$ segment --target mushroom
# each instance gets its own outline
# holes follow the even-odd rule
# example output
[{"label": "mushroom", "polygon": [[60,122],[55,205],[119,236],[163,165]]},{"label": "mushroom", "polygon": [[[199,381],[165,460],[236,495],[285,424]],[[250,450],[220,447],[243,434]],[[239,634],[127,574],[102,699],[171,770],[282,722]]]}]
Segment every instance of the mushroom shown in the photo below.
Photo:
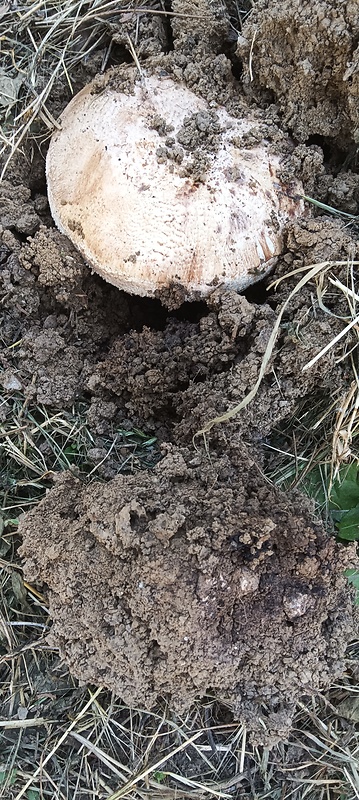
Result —
[{"label": "mushroom", "polygon": [[47,158],[47,177],[50,208],[57,227],[69,237],[92,268],[111,283],[128,292],[143,296],[168,296],[171,287],[181,287],[183,299],[205,298],[219,284],[242,290],[267,274],[283,247],[283,227],[288,220],[303,213],[302,188],[298,181],[287,187],[279,180],[280,156],[270,151],[268,141],[247,145],[248,134],[258,122],[252,113],[238,120],[221,107],[212,108],[188,88],[165,75],[136,76],[133,67],[129,82],[119,85],[112,76],[89,84],[73,98],[62,114],[61,127],[52,137]]}]

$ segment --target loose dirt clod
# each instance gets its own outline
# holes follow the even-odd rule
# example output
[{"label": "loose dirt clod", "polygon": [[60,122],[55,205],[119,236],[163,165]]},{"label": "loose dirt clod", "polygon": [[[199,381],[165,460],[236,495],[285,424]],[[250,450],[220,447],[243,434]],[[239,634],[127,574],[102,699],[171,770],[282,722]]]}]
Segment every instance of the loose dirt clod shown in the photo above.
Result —
[{"label": "loose dirt clod", "polygon": [[246,118],[236,120],[221,107],[213,108],[185,87],[166,77],[151,76],[140,79],[132,67],[122,71],[124,80],[131,87],[125,91],[114,88],[114,74],[104,79],[100,92],[96,82],[88,85],[73,99],[61,117],[62,129],[53,135],[47,158],[47,180],[51,212],[60,230],[69,237],[92,267],[110,282],[131,293],[153,296],[162,292],[168,305],[177,305],[164,291],[176,284],[183,289],[181,300],[207,296],[218,283],[242,290],[266,274],[283,248],[283,227],[287,220],[304,213],[303,188],[297,179],[286,185],[278,178],[281,160],[263,139],[254,147],[246,147],[245,136],[257,125],[249,110]]},{"label": "loose dirt clod", "polygon": [[359,73],[358,66],[359,50],[358,46],[359,24],[358,6],[356,0],[345,0],[339,3],[335,0],[285,0],[279,3],[268,0],[258,0],[254,5],[253,12],[244,24],[237,50],[238,55],[243,59],[245,84],[249,93],[267,101],[273,98],[277,101],[283,115],[283,123],[299,141],[307,141],[310,136],[317,135],[334,138],[342,148],[344,142],[359,142]]},{"label": "loose dirt clod", "polygon": [[308,502],[298,496],[289,499],[266,484],[244,448],[238,448],[231,462],[227,456],[214,457],[212,465],[189,450],[166,446],[163,459],[153,471],[133,476],[119,476],[106,485],[96,483],[85,489],[70,475],[64,477],[37,509],[27,515],[21,527],[27,581],[44,581],[50,588],[50,608],[54,623],[52,638],[79,679],[109,686],[131,706],[141,704],[150,709],[161,696],[167,698],[171,705],[183,713],[195,699],[209,693],[229,704],[244,718],[248,713],[252,730],[258,701],[266,704],[269,713],[258,739],[272,743],[280,729],[283,736],[283,712],[287,711],[287,731],[297,695],[323,687],[340,674],[346,644],[353,634],[351,603],[341,574],[348,558],[313,520]]}]

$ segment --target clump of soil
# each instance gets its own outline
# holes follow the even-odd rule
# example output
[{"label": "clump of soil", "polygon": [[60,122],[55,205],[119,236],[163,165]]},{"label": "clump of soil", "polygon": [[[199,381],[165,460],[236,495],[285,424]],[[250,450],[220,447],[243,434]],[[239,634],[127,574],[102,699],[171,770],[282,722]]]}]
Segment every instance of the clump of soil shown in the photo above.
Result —
[{"label": "clump of soil", "polygon": [[51,637],[79,679],[109,686],[129,704],[151,708],[159,697],[166,697],[182,713],[198,697],[208,693],[229,704],[252,728],[260,730],[260,702],[268,708],[261,739],[270,742],[289,731],[297,694],[314,691],[342,673],[346,640],[354,633],[350,598],[341,572],[348,560],[314,519],[307,501],[299,496],[289,498],[267,485],[247,448],[242,446],[231,459],[224,454],[209,461],[184,448],[164,447],[164,458],[152,472],[117,477],[106,485],[96,483],[85,489],[72,475],[65,475],[40,505],[26,516],[21,528],[27,580],[46,582],[50,589],[50,611],[54,621]]},{"label": "clump of soil", "polygon": [[[107,354],[92,371],[86,385],[94,394],[107,396],[123,407],[129,417],[139,422],[145,420],[148,427],[155,430],[160,423],[171,427],[164,436],[168,439],[187,443],[206,422],[239,402],[256,382],[265,349],[276,318],[276,312],[296,281],[296,277],[292,283],[287,282],[270,304],[252,304],[236,292],[216,290],[209,299],[209,312],[197,323],[181,322],[170,316],[163,330],[155,331],[146,327],[115,339]],[[325,393],[332,385],[333,353],[317,362],[313,368],[303,373],[302,369],[341,328],[341,321],[322,313],[307,313],[311,303],[311,288],[294,298],[271,362],[277,378],[269,373],[252,404],[234,421],[230,431],[213,430],[212,440],[221,440],[223,446],[227,438],[245,434],[250,438],[267,435],[282,420],[291,415],[298,400],[320,386]],[[355,243],[340,223],[320,219],[291,224],[287,231],[287,254],[277,267],[277,274],[300,268],[305,264],[325,261],[334,253],[346,260],[355,254]],[[335,367],[338,384],[346,380],[348,365],[344,362]]]},{"label": "clump of soil", "polygon": [[299,141],[306,142],[310,136],[332,137],[342,147],[344,142],[359,141],[359,96],[358,45],[359,25],[358,8],[355,0],[347,0],[338,4],[337,0],[317,0],[313,3],[300,0],[285,0],[279,3],[268,0],[257,0],[251,13],[244,24],[242,34],[239,39],[237,54],[243,59],[244,79],[248,92],[257,98],[271,102],[273,98],[278,103],[283,116],[283,123]]},{"label": "clump of soil", "polygon": [[317,178],[317,199],[339,210],[353,215],[358,216],[359,212],[359,174],[350,171],[340,173],[336,176],[329,174],[324,174]]}]

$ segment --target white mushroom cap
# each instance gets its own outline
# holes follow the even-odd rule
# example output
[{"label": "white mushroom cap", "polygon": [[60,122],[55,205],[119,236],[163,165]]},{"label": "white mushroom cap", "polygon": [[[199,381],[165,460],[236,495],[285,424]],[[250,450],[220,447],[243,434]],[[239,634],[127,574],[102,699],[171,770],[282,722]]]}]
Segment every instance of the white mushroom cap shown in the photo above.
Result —
[{"label": "white mushroom cap", "polygon": [[[264,144],[248,148],[240,141],[254,125],[253,118],[235,119],[222,108],[210,110],[205,101],[168,77],[151,76],[134,84],[134,92],[129,94],[112,88],[109,80],[101,91],[90,83],[72,99],[61,117],[61,129],[52,136],[47,159],[48,194],[52,215],[59,229],[69,237],[93,269],[111,283],[128,292],[140,295],[157,296],[174,284],[180,285],[188,299],[206,297],[218,283],[242,290],[268,272],[282,248],[282,229],[288,219],[303,213],[303,202],[294,195],[304,192],[299,184],[291,185],[290,195],[277,177],[281,160]],[[183,137],[188,129],[199,133],[195,147]],[[198,172],[204,157],[207,161],[199,179]]]}]

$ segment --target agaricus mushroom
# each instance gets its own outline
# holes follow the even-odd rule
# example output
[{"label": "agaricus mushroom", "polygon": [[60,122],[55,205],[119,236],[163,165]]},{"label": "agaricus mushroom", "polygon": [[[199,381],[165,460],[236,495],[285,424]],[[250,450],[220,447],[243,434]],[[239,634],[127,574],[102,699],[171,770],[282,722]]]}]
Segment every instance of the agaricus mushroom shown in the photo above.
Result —
[{"label": "agaricus mushroom", "polygon": [[244,138],[255,124],[254,117],[234,118],[222,107],[210,108],[206,102],[184,86],[167,77],[154,76],[133,79],[129,90],[118,89],[110,77],[103,85],[89,84],[73,98],[61,116],[61,130],[55,132],[50,143],[47,161],[48,194],[52,215],[59,229],[69,237],[93,269],[119,288],[138,295],[159,296],[175,285],[182,287],[184,299],[206,297],[219,283],[241,290],[259,279],[271,269],[274,257],[282,251],[282,229],[287,220],[303,213],[303,203],[298,196],[304,191],[298,183],[285,187],[278,177],[280,157],[270,151],[268,143],[247,147]]}]

